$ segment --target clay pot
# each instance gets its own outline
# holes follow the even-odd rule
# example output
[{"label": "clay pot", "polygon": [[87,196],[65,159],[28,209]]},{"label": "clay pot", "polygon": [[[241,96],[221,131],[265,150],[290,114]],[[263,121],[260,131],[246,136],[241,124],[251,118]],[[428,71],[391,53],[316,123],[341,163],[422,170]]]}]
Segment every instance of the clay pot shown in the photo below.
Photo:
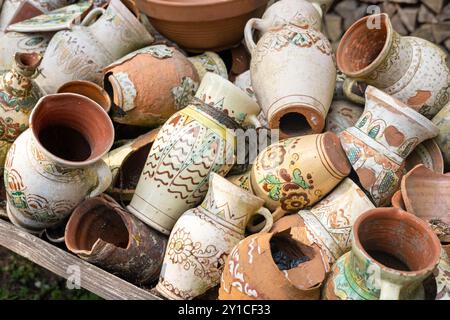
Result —
[{"label": "clay pot", "polygon": [[422,165],[418,165],[402,177],[401,186],[402,197],[407,211],[427,221],[434,220],[440,220],[445,223],[450,225],[450,176],[442,174],[436,173]]},{"label": "clay pot", "polygon": [[450,92],[448,78],[449,70],[445,62],[446,56],[441,49],[429,41],[415,37],[403,37],[394,31],[388,15],[384,13],[361,18],[350,27],[341,39],[337,52],[337,64],[340,70],[349,77],[343,87],[347,97],[355,101],[361,101],[361,97],[351,93],[350,89],[355,81],[360,80],[378,88],[398,99],[428,118],[432,118],[449,100]]},{"label": "clay pot", "polygon": [[256,44],[252,38],[252,34],[246,33],[245,38],[246,44],[252,54],[251,73],[252,86],[258,101],[268,120],[269,129],[279,129],[281,138],[322,132],[325,126],[325,120],[332,100],[336,79],[336,73],[331,46],[327,38],[321,33],[306,23],[297,20],[281,27],[268,30]]},{"label": "clay pot", "polygon": [[339,134],[342,146],[346,153],[349,160],[357,174],[363,188],[369,192],[372,199],[377,206],[381,206],[389,204],[391,197],[398,188],[403,172],[405,160],[418,144],[437,135],[438,129],[433,123],[400,101],[373,87],[368,85],[365,95],[366,106],[362,115],[355,125],[345,130]]},{"label": "clay pot", "polygon": [[[351,233],[354,222],[361,214],[375,207],[360,188],[350,179],[346,178],[326,197],[309,210],[300,210],[298,214],[284,217],[275,223],[274,227],[271,232],[280,231],[288,227],[299,227],[302,241],[306,244],[311,245],[316,244],[320,247],[330,266],[341,256],[351,249]],[[329,265],[326,270],[329,271]],[[292,218],[292,216],[299,218]]]},{"label": "clay pot", "polygon": [[439,133],[435,140],[439,146],[439,147],[442,152],[446,166],[450,169],[450,103],[443,107],[439,113],[431,120],[439,129]]},{"label": "clay pot", "polygon": [[120,59],[104,69],[105,77],[105,87],[114,102],[112,117],[115,122],[126,124],[150,127],[162,124],[173,114],[186,106],[197,90],[199,81],[199,76],[192,63],[181,53],[175,49],[162,45],[156,45],[143,48],[133,52]]},{"label": "clay pot", "polygon": [[329,131],[333,132],[337,134],[354,125],[360,117],[363,112],[363,108],[351,102],[342,100],[336,100],[331,103],[330,109],[328,115],[326,119],[326,124],[325,131]]},{"label": "clay pot", "polygon": [[437,173],[444,174],[444,162],[441,150],[435,140],[436,139],[430,139],[423,142],[416,147],[406,159],[405,164],[405,173],[409,171],[417,165],[422,164],[431,170]]},{"label": "clay pot", "polygon": [[33,53],[16,53],[14,66],[10,71],[6,72],[0,76],[0,133],[0,167],[3,167],[7,151],[11,145],[22,132],[28,128],[29,119],[29,115],[39,99],[45,94],[33,80],[36,77],[38,68],[42,58],[39,54]]},{"label": "clay pot", "polygon": [[366,212],[355,221],[353,229],[352,250],[341,257],[333,267],[333,273],[328,279],[323,291],[324,299],[359,300],[377,300],[424,299],[423,281],[430,276],[440,261],[441,246],[438,239],[426,222],[407,212],[394,208],[378,208]]},{"label": "clay pot", "polygon": [[166,237],[148,227],[124,209],[109,196],[103,194],[97,197],[83,201],[74,211],[68,222],[65,233],[65,241],[68,249],[83,259],[133,283],[142,284],[156,280],[160,272],[165,248],[167,243]]},{"label": "clay pot", "polygon": [[275,221],[287,213],[294,213],[306,207],[313,206],[345,178],[350,172],[351,167],[347,160],[338,138],[334,133],[326,132],[326,133],[287,139],[271,145],[259,154],[255,161],[251,171],[250,178],[251,184],[254,194],[264,199],[266,207],[273,211]]},{"label": "clay pot", "polygon": [[74,93],[82,95],[89,98],[98,104],[107,112],[109,112],[111,105],[111,100],[108,94],[103,88],[92,82],[88,81],[78,80],[74,80],[76,81],[71,81],[61,86],[57,91],[57,93]]},{"label": "clay pot", "polygon": [[235,82],[236,78],[237,77],[248,70],[249,70],[251,61],[251,57],[248,51],[242,42],[239,46],[231,49],[231,67],[229,72],[228,77],[230,81]]},{"label": "clay pot", "polygon": [[176,221],[185,211],[198,205],[207,193],[209,173],[213,172],[225,176],[234,164],[236,160],[235,150],[236,136],[233,130],[238,129],[246,123],[256,121],[256,116],[260,110],[259,106],[243,92],[227,80],[213,73],[207,73],[204,77],[196,94],[190,105],[174,114],[162,127],[152,147],[140,178],[134,195],[128,209],[140,219],[154,228],[168,235]]},{"label": "clay pot", "polygon": [[[320,296],[320,287],[325,278],[325,269],[320,251],[317,246],[307,246],[296,238],[296,227],[280,233],[261,233],[247,237],[235,246],[226,260],[219,291],[219,300],[318,300]],[[290,263],[283,263],[279,256],[288,258]]]},{"label": "clay pot", "polygon": [[8,152],[5,167],[5,184],[7,196],[7,210],[9,218],[14,224],[34,233],[39,233],[43,230],[57,225],[70,215],[73,209],[85,198],[96,196],[108,188],[111,182],[111,173],[108,166],[100,159],[113,144],[114,136],[113,126],[107,114],[98,104],[87,98],[77,94],[65,93],[46,96],[40,99],[30,116],[30,128],[20,135],[13,144]]},{"label": "clay pot", "polygon": [[204,53],[196,56],[186,58],[194,65],[194,66],[199,76],[200,80],[202,80],[204,76],[207,72],[212,72],[221,76],[226,79],[228,79],[228,72],[224,62],[218,54],[214,52],[208,51]]},{"label": "clay pot", "polygon": [[262,207],[264,201],[248,192],[242,190],[215,173],[211,173],[208,193],[200,206],[184,213],[175,224],[170,237],[159,282],[156,288],[160,294],[170,299],[192,299],[203,294],[209,289],[219,284],[221,274],[226,258],[237,243],[244,238],[245,228],[250,218],[259,212],[266,220],[266,227],[261,231],[266,232],[272,227],[272,217],[269,211]]},{"label": "clay pot", "polygon": [[110,169],[112,174],[112,182],[107,192],[120,202],[125,201],[131,201],[137,184],[151,147],[159,131],[159,128],[157,128],[111,151],[103,157],[103,159]]},{"label": "clay pot", "polygon": [[226,1],[216,0],[175,0],[171,1],[157,0],[137,0],[138,7],[148,16],[151,23],[160,33],[189,51],[198,52],[209,50],[212,51],[221,51],[236,45],[241,41],[245,24],[250,18],[256,17],[260,17],[265,10],[268,0],[230,0]]},{"label": "clay pot", "polygon": [[[154,39],[136,17],[121,0],[111,0],[107,9],[95,8],[86,16],[80,25],[74,25],[71,30],[60,31],[54,35],[47,48],[41,65],[42,73],[36,80],[47,93],[55,93],[60,86],[72,80],[87,80],[102,85],[102,69],[128,53],[150,44]],[[99,20],[94,21],[100,15]]]}]

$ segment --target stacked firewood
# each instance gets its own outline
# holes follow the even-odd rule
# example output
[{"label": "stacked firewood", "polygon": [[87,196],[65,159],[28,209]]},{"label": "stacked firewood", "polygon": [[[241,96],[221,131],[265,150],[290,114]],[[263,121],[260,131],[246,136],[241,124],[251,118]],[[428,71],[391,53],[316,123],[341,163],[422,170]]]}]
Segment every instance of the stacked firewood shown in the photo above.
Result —
[{"label": "stacked firewood", "polygon": [[325,31],[336,49],[340,39],[353,22],[366,15],[378,12],[384,12],[389,14],[394,28],[398,33],[405,36],[408,35],[420,37],[430,41],[438,45],[445,50],[447,54],[450,50],[450,0],[343,0],[341,1],[337,0],[326,16],[325,21],[326,26]]}]

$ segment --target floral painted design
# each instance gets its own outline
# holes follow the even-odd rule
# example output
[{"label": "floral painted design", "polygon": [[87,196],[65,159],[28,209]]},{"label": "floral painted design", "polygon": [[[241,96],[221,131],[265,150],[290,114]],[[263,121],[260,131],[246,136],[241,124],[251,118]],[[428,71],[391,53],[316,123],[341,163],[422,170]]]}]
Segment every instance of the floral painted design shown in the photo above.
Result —
[{"label": "floral painted design", "polygon": [[192,240],[190,238],[190,234],[182,229],[179,229],[173,234],[172,239],[168,246],[168,254],[172,262],[178,264],[182,263],[187,260],[189,256],[191,256],[194,248]]},{"label": "floral painted design", "polygon": [[266,149],[264,153],[261,157],[261,164],[263,169],[265,170],[269,170],[275,168],[279,166],[283,163],[285,158],[286,152],[285,148],[281,145],[275,145],[277,146],[272,146]]},{"label": "floral painted design", "polygon": [[10,117],[8,117],[4,118],[0,117],[0,140],[6,141],[9,142],[14,142],[16,138],[20,135],[20,133],[26,130],[27,126],[23,123],[17,123]]},{"label": "floral painted design", "polygon": [[263,177],[264,178],[257,183],[263,183],[263,189],[268,192],[270,198],[275,201],[284,200],[288,202],[284,205],[291,208],[293,204],[298,205],[300,201],[309,203],[310,201],[305,193],[299,194],[298,192],[296,197],[292,199],[281,195],[291,192],[292,190],[303,189],[305,190],[312,189],[312,185],[309,184],[303,177],[301,171],[297,168],[293,170],[292,175],[290,175],[286,169],[283,168],[279,170],[279,177],[273,174],[268,174]]},{"label": "floral painted design", "polygon": [[283,210],[290,211],[297,211],[309,205],[310,203],[310,199],[309,199],[307,194],[303,192],[293,192],[282,198],[281,199],[281,206]]},{"label": "floral painted design", "polygon": [[184,76],[186,77],[183,77],[180,86],[173,88],[172,89],[172,94],[174,98],[177,110],[179,110],[187,106],[191,100],[194,96],[198,88],[198,84],[192,79],[189,77]]}]

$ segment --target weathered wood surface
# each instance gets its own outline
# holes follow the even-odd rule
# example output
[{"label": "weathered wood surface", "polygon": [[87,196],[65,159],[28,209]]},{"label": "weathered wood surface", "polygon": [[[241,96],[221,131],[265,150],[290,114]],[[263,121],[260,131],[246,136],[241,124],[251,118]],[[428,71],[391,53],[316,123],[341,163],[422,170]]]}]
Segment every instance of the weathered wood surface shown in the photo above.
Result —
[{"label": "weathered wood surface", "polygon": [[39,265],[60,276],[67,279],[73,275],[68,268],[79,268],[80,286],[92,292],[105,299],[118,300],[161,300],[149,292],[123,280],[49,243],[18,228],[6,221],[0,219],[0,245],[1,245]]}]

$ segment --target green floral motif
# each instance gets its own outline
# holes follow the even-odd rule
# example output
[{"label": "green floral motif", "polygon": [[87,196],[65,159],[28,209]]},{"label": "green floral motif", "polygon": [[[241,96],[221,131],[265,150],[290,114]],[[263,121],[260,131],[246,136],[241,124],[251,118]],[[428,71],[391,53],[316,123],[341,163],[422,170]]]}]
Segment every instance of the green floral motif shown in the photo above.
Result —
[{"label": "green floral motif", "polygon": [[297,168],[293,170],[291,177],[288,173],[286,169],[280,169],[280,177],[285,181],[281,181],[280,178],[273,174],[268,174],[263,177],[258,183],[263,183],[263,188],[267,191],[270,198],[275,201],[279,201],[281,198],[281,191],[283,187],[286,190],[298,189],[301,188],[305,190],[312,188],[305,180],[302,176],[300,169]]}]

